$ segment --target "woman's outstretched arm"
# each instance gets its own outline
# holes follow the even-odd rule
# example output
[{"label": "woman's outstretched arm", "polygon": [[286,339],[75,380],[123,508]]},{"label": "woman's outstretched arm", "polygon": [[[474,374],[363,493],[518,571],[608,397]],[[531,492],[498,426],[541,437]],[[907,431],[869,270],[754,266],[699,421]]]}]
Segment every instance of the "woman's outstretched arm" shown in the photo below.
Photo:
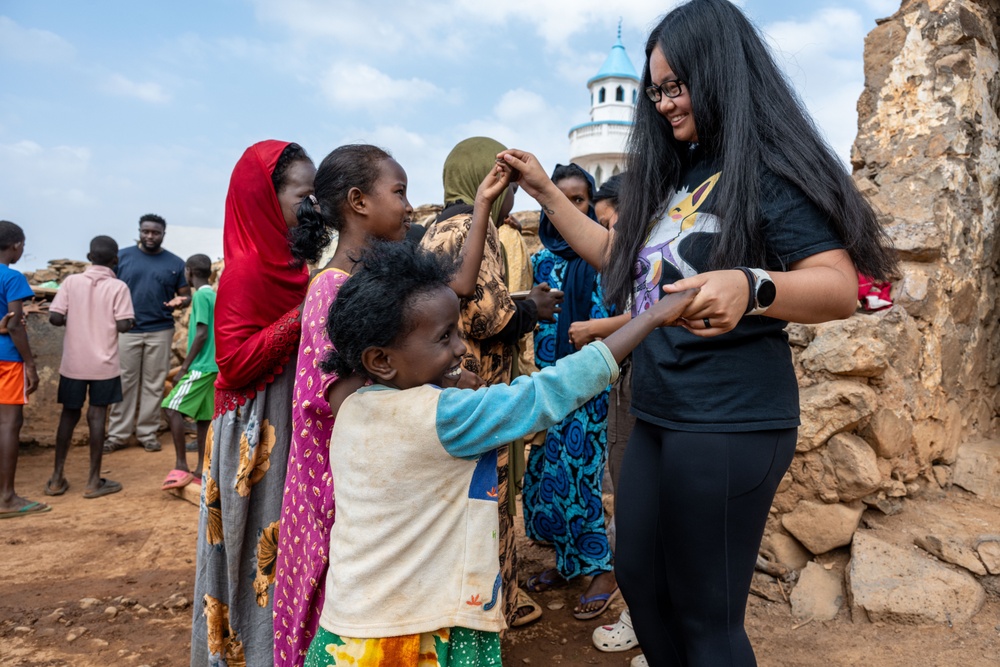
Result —
[{"label": "woman's outstretched arm", "polygon": [[497,158],[518,172],[514,181],[524,188],[526,192],[536,200],[570,246],[586,261],[599,271],[603,268],[608,250],[611,244],[611,232],[578,210],[552,182],[533,154],[516,149],[509,149],[499,153]]}]

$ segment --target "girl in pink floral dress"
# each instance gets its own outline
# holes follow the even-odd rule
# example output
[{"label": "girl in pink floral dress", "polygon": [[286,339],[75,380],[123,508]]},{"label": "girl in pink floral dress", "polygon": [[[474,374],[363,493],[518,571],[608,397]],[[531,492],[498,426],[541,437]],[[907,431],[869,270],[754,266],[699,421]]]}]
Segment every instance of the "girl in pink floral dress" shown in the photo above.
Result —
[{"label": "girl in pink floral dress", "polygon": [[276,667],[301,667],[317,627],[323,603],[330,531],[335,519],[334,487],[328,456],[330,436],[339,404],[363,383],[355,377],[342,379],[321,370],[320,363],[332,346],[326,333],[327,313],[354,267],[354,260],[373,238],[402,241],[410,225],[412,209],[406,198],[406,173],[385,151],[370,145],[350,145],[337,148],[324,159],[316,173],[314,197],[303,204],[298,213],[299,226],[290,232],[292,253],[298,260],[315,262],[330,241],[330,228],[339,231],[338,249],[326,267],[312,278],[302,310],[302,333],[295,373],[292,409],[292,433],[279,532],[274,601],[274,663]]}]

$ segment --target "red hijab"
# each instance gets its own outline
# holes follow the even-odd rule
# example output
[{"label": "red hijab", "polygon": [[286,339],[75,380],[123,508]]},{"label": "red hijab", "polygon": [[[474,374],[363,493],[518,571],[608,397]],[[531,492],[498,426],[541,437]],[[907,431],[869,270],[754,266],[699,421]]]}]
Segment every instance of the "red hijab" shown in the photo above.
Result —
[{"label": "red hijab", "polygon": [[307,290],[308,270],[305,266],[295,267],[287,239],[287,227],[271,178],[278,159],[288,142],[268,140],[250,146],[237,163],[233,171],[227,196],[224,231],[224,251],[225,267],[220,278],[215,310],[216,353],[219,370],[216,386],[221,389],[238,389],[255,385],[272,380],[297,344],[297,325],[290,351],[288,323],[296,319],[297,312],[289,313],[302,302]]}]

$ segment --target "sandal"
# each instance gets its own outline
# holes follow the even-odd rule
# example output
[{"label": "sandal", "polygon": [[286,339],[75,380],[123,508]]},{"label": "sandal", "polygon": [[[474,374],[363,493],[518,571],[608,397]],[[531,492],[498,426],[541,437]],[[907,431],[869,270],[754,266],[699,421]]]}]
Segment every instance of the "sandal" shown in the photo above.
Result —
[{"label": "sandal", "polygon": [[184,487],[193,482],[195,479],[191,472],[174,468],[166,477],[160,488],[165,491]]},{"label": "sandal", "polygon": [[104,443],[103,448],[103,452],[109,454],[119,450],[124,449],[128,446],[127,443],[123,443],[115,442],[109,440]]},{"label": "sandal", "polygon": [[539,619],[542,615],[542,608],[522,588],[518,588],[516,602],[516,612],[526,608],[530,609],[531,611],[522,615],[517,615],[511,623],[511,627],[521,627],[529,624]]},{"label": "sandal", "polygon": [[589,620],[597,617],[604,613],[611,603],[615,601],[620,595],[620,591],[617,586],[611,593],[598,594],[588,597],[581,595],[579,601],[579,606],[583,606],[597,601],[604,602],[601,606],[595,609],[588,611],[573,611],[573,616],[579,620]]},{"label": "sandal", "polygon": [[630,660],[630,667],[648,667],[649,664],[643,653]]},{"label": "sandal", "polygon": [[0,519],[5,519],[22,517],[51,511],[52,507],[46,504],[35,501],[31,501],[17,510],[4,511],[0,512]]},{"label": "sandal", "polygon": [[69,484],[68,479],[62,478],[59,485],[54,487],[47,481],[44,491],[44,494],[48,496],[59,496],[65,494],[69,488]]},{"label": "sandal", "polygon": [[638,640],[631,623],[629,612],[626,608],[622,613],[620,619],[612,625],[600,626],[593,631],[592,640],[595,647],[601,652],[619,652],[629,650],[638,646]]},{"label": "sandal", "polygon": [[568,583],[561,576],[556,569],[552,568],[543,571],[530,577],[525,586],[528,592],[535,593],[540,593],[563,587]]},{"label": "sandal", "polygon": [[84,499],[93,499],[119,492],[121,491],[123,487],[119,482],[104,478],[100,479],[101,484],[96,490],[86,490],[83,494]]}]

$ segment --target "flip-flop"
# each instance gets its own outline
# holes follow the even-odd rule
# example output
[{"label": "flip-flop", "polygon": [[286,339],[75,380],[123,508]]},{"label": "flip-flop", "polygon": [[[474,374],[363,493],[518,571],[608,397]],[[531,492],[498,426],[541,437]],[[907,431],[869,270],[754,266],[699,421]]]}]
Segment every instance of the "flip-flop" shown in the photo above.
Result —
[{"label": "flip-flop", "polygon": [[45,495],[50,496],[59,496],[65,494],[69,488],[68,480],[63,478],[60,485],[56,487],[52,487],[47,481],[44,491]]},{"label": "flip-flop", "polygon": [[105,478],[101,478],[101,486],[97,489],[93,491],[85,491],[82,496],[87,499],[91,499],[116,493],[122,490],[122,486],[119,482],[111,480]]},{"label": "flip-flop", "polygon": [[579,620],[589,620],[597,617],[604,613],[611,603],[615,601],[620,595],[620,591],[617,586],[611,593],[598,594],[590,597],[589,598],[581,594],[579,601],[579,606],[583,606],[593,602],[602,601],[602,605],[596,609],[589,611],[573,611],[573,616]]},{"label": "flip-flop", "polygon": [[0,512],[0,519],[6,519],[27,516],[47,512],[53,509],[49,505],[35,501],[32,501],[17,510],[7,511]]},{"label": "flip-flop", "polygon": [[542,615],[542,609],[522,588],[518,588],[516,599],[516,610],[518,611],[524,608],[531,608],[530,612],[526,614],[516,616],[511,623],[511,627],[521,627],[529,624],[539,619]]},{"label": "flip-flop", "polygon": [[194,477],[191,472],[174,468],[166,477],[161,486],[161,490],[167,490],[181,488],[189,484],[194,481]]},{"label": "flip-flop", "polygon": [[567,584],[566,580],[561,577],[556,569],[550,568],[530,577],[525,586],[528,592],[535,593],[540,593],[565,586]]}]

